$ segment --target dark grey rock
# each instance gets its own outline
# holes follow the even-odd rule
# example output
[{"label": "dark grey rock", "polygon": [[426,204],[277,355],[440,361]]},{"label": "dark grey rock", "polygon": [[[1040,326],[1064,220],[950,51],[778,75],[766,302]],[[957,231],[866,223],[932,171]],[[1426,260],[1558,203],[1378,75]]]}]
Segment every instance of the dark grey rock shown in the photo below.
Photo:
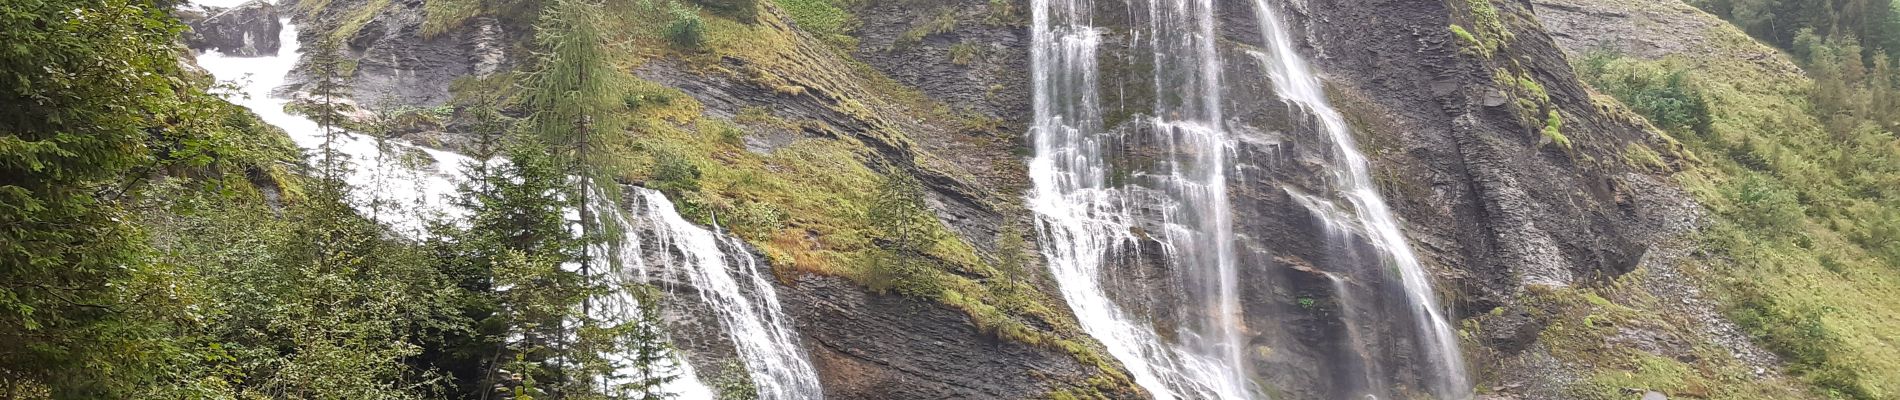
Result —
[{"label": "dark grey rock", "polygon": [[280,47],[279,36],[282,26],[277,8],[265,0],[254,0],[232,8],[203,7],[202,11],[187,10],[180,13],[180,18],[192,29],[185,37],[186,46],[199,51],[217,51],[231,56],[250,57],[275,55]]}]

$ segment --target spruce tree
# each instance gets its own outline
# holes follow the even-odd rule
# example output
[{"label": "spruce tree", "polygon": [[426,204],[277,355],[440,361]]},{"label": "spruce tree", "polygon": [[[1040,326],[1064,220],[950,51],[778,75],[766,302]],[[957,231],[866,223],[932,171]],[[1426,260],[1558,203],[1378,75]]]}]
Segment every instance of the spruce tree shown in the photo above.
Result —
[{"label": "spruce tree", "polygon": [[309,67],[311,81],[306,92],[308,99],[299,105],[298,111],[318,124],[324,140],[319,150],[319,173],[325,185],[339,185],[345,174],[342,170],[347,161],[335,148],[335,142],[355,108],[337,99],[347,96],[347,84],[343,75],[343,65],[345,61],[339,52],[339,43],[333,39],[324,39],[306,55],[304,61]]}]

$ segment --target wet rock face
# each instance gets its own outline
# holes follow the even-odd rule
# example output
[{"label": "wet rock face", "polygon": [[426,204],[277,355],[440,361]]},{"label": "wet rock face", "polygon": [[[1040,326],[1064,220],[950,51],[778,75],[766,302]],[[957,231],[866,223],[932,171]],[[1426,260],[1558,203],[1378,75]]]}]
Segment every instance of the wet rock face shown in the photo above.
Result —
[{"label": "wet rock face", "polygon": [[187,46],[200,52],[217,51],[231,56],[250,57],[275,55],[280,47],[279,36],[282,26],[277,8],[264,0],[254,0],[232,8],[203,7],[201,11],[182,11],[179,16],[192,30],[185,37]]},{"label": "wet rock face", "polygon": [[[391,0],[366,20],[357,21],[356,30],[340,38],[343,56],[356,62],[348,81],[353,98],[367,105],[387,104],[429,107],[445,104],[450,98],[450,85],[458,78],[483,76],[512,68],[517,55],[508,53],[513,44],[525,40],[531,34],[530,24],[522,21],[505,21],[490,17],[475,17],[435,34],[424,33],[423,26],[426,17],[423,0]],[[294,18],[299,27],[299,40],[308,47],[353,21],[363,8],[377,3],[367,0],[332,0],[321,10]],[[534,13],[525,13],[519,18],[531,18]]]},{"label": "wet rock face", "polygon": [[800,331],[825,387],[826,398],[839,400],[872,399],[982,399],[1033,398],[1054,389],[1044,377],[1083,377],[1092,372],[1065,355],[1049,349],[988,337],[977,330],[963,313],[926,300],[868,293],[840,278],[805,275],[780,290],[781,298]]}]

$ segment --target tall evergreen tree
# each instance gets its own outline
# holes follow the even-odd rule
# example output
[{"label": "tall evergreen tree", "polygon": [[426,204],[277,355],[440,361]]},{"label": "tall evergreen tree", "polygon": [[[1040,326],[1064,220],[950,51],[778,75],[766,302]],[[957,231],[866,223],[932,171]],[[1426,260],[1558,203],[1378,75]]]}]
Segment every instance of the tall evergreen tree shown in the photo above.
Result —
[{"label": "tall evergreen tree", "polygon": [[[598,26],[602,5],[592,0],[554,0],[545,10],[536,32],[536,41],[543,49],[538,70],[533,73],[527,95],[529,106],[533,112],[528,119],[528,129],[553,147],[576,181],[573,206],[578,210],[583,239],[591,243],[597,239],[602,224],[598,223],[594,202],[589,197],[594,189],[609,191],[613,188],[594,184],[601,173],[591,166],[592,147],[598,142],[602,132],[613,132],[617,127],[608,113],[616,104],[610,94],[610,85],[613,69],[607,63]],[[582,246],[577,261],[582,275],[593,275],[593,261],[587,246]]]}]

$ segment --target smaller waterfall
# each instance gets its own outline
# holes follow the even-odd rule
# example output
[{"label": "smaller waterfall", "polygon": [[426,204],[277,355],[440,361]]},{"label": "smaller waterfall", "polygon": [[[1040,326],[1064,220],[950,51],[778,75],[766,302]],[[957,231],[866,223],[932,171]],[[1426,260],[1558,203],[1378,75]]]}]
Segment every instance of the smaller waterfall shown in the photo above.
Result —
[{"label": "smaller waterfall", "polygon": [[[690,286],[702,303],[712,305],[763,399],[812,399],[823,398],[814,368],[808,363],[761,264],[735,238],[692,225],[660,193],[638,188],[642,213],[628,214],[609,204],[600,204],[602,209],[630,235],[618,248],[620,259],[632,265],[612,275],[614,283],[650,282],[649,278],[670,278]],[[456,194],[456,181],[473,159],[459,154],[426,148],[395,140],[380,142],[370,137],[340,131],[333,146],[353,167],[344,180],[354,188],[358,209],[405,233],[424,234],[424,222],[433,217],[457,218],[467,213],[446,200]],[[288,100],[271,95],[273,90],[284,85],[298,59],[297,27],[286,22],[280,34],[282,45],[277,56],[239,58],[211,52],[197,56],[199,65],[220,80],[240,81],[239,97],[231,99],[287,133],[299,147],[315,151],[326,141],[316,122],[283,110]],[[688,400],[709,400],[715,397],[713,390],[701,382],[693,366],[676,358],[656,368],[676,370],[679,377],[663,390]],[[638,304],[625,293],[616,293],[605,299],[595,316],[623,321],[635,314]],[[434,163],[417,166],[389,161],[388,153],[419,152],[432,158]],[[633,232],[646,233],[660,246],[647,253],[641,248],[642,238]],[[405,207],[392,210],[368,209],[371,204],[397,204]]]},{"label": "smaller waterfall", "polygon": [[[465,212],[447,201],[456,191],[455,180],[461,176],[461,168],[473,159],[459,154],[422,147],[400,141],[379,141],[374,138],[338,130],[332,146],[351,168],[344,179],[354,190],[354,201],[364,213],[407,234],[419,236],[425,231],[424,221],[438,212],[447,217],[460,217]],[[315,121],[285,111],[287,99],[271,95],[273,90],[284,85],[287,77],[297,62],[300,49],[296,26],[285,22],[279,36],[282,43],[277,56],[255,57],[231,57],[218,52],[208,52],[197,56],[199,65],[220,80],[240,80],[240,96],[231,100],[249,109],[266,122],[283,129],[300,148],[318,152],[326,140],[323,131]],[[417,151],[433,159],[432,164],[415,167],[392,161],[391,156]],[[383,205],[397,205],[395,209],[384,209]]]},{"label": "smaller waterfall", "polygon": [[[703,304],[716,316],[758,391],[759,398],[766,400],[816,399],[824,396],[815,369],[808,360],[796,332],[784,315],[768,271],[737,238],[692,224],[679,214],[672,203],[660,192],[644,188],[630,187],[636,200],[633,213],[623,212],[604,196],[596,195],[597,205],[607,219],[618,224],[624,238],[610,255],[602,264],[619,266],[611,274],[613,280],[661,285],[676,283],[690,288],[698,304]],[[624,300],[613,308],[625,310],[634,305]],[[648,243],[658,248],[645,248]]]},{"label": "smaller waterfall", "polygon": [[[1265,0],[1254,0],[1256,14],[1269,54],[1253,53],[1265,65],[1279,97],[1298,108],[1318,123],[1333,145],[1332,167],[1338,194],[1352,205],[1353,216],[1359,223],[1367,238],[1397,271],[1417,326],[1413,327],[1429,364],[1424,373],[1430,376],[1428,384],[1438,397],[1448,399],[1465,399],[1473,396],[1454,330],[1437,303],[1426,272],[1404,236],[1395,217],[1376,189],[1370,174],[1369,160],[1360,153],[1343,116],[1329,105],[1320,81],[1303,58],[1294,50],[1292,41],[1278,16]],[[1310,208],[1323,209],[1315,198],[1300,199]]]}]

